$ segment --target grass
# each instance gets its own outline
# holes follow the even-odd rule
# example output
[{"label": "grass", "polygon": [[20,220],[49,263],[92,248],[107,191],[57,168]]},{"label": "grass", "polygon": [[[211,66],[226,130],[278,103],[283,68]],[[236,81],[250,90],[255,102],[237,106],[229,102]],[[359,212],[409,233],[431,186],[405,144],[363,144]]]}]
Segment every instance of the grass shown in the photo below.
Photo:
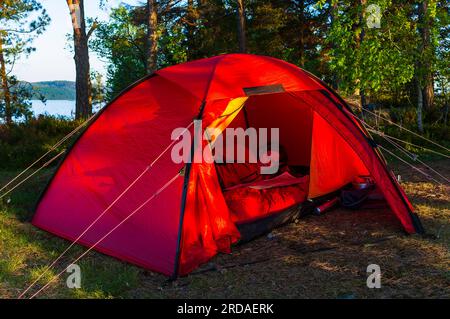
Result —
[{"label": "grass", "polygon": [[[168,282],[166,277],[119,261],[113,258],[94,252],[89,253],[79,264],[82,270],[82,289],[68,289],[65,284],[66,276],[51,285],[39,298],[270,298],[450,298],[450,195],[449,188],[429,182],[408,168],[394,162],[395,172],[402,175],[402,184],[416,208],[426,229],[437,237],[406,236],[394,216],[387,210],[348,211],[340,208],[318,217],[308,217],[273,231],[272,238],[262,237],[250,243],[234,247],[232,254],[218,256],[192,274],[173,282]],[[46,169],[11,195],[9,201],[0,202],[0,298],[15,298],[42,272],[45,266],[53,260],[68,246],[68,242],[34,227],[29,222],[35,202],[52,172]],[[382,289],[370,289],[366,288],[367,266],[373,263],[380,265],[382,273]],[[42,285],[85,250],[77,245],[60,261],[55,269],[41,280]],[[435,161],[431,164],[446,175],[450,175],[450,160]],[[0,175],[1,186],[16,173],[3,171]]]}]

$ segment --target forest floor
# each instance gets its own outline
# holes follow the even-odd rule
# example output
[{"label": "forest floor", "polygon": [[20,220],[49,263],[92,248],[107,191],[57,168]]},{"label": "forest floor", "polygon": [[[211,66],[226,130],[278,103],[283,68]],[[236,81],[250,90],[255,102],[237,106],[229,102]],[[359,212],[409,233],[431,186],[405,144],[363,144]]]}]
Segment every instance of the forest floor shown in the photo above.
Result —
[{"label": "forest floor", "polygon": [[[53,284],[41,294],[38,298],[348,298],[450,298],[450,188],[427,181],[409,168],[395,164],[395,173],[401,174],[404,187],[427,231],[436,237],[406,236],[390,210],[351,211],[340,208],[318,217],[308,217],[273,231],[272,236],[265,236],[246,244],[235,246],[231,255],[220,254],[190,275],[169,283],[166,277],[119,261],[115,259],[92,251],[79,264],[82,271],[82,289],[68,289],[63,278]],[[16,298],[42,271],[47,264],[53,260],[68,246],[68,242],[34,227],[28,222],[38,195],[52,172],[45,171],[11,195],[9,200],[0,201],[0,298]],[[381,289],[369,289],[366,285],[368,264],[378,264],[381,269]],[[77,245],[67,255],[40,283],[46,283],[50,278],[85,250]],[[450,176],[450,160],[433,161],[432,166],[446,175]],[[13,177],[15,172],[0,172],[0,186]]]}]

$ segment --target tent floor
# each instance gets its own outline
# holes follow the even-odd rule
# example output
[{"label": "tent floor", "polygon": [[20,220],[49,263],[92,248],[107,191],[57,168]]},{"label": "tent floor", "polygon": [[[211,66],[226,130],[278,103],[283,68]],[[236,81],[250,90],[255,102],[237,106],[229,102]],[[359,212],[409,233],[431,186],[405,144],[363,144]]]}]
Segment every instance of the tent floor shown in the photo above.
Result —
[{"label": "tent floor", "polygon": [[240,238],[239,244],[248,242],[258,237],[270,232],[270,231],[287,223],[294,221],[300,214],[302,204],[297,204],[287,209],[277,213],[274,213],[266,217],[251,221],[252,222],[239,223],[236,225],[241,235],[241,240]]}]

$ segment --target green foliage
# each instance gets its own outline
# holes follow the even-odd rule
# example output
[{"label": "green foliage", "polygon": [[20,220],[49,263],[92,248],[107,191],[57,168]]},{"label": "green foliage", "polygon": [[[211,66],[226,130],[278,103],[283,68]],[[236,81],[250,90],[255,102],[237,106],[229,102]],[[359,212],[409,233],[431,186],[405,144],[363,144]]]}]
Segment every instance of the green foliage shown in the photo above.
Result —
[{"label": "green foliage", "polygon": [[[10,93],[11,105],[10,105],[12,113],[13,118],[18,119],[22,119],[28,120],[32,116],[30,99],[32,98],[33,92],[30,86],[25,83],[18,81],[15,76],[7,76],[8,85]],[[6,110],[6,106],[4,98],[4,93],[2,90],[0,93],[0,118],[5,118]]]},{"label": "green foliage", "polygon": [[[414,135],[407,131],[408,130],[416,131],[416,121],[417,116],[415,108],[399,107],[400,108],[379,109],[375,111],[379,115],[392,121],[400,125],[406,129],[400,129],[399,127],[379,118],[378,119],[372,114],[365,112],[364,121],[371,126],[384,133],[407,142],[426,147],[426,148],[437,151],[442,152],[446,154],[446,152],[433,145],[419,137]],[[436,123],[429,118],[424,125],[424,132],[422,136],[437,142],[450,149],[450,131],[447,125],[440,123]],[[428,159],[443,159],[439,156],[434,156],[432,152],[428,152],[421,148],[410,147],[410,151],[421,156],[425,155]],[[375,134],[373,134],[377,141],[382,142],[383,145],[393,146],[386,143],[386,142],[383,138]],[[399,143],[403,146],[405,144]]]},{"label": "green foliage", "polygon": [[[419,49],[421,40],[418,31],[417,3],[411,1],[389,0],[348,1],[312,0],[299,1],[245,0],[247,45],[249,53],[273,56],[300,66],[338,87],[341,94],[352,95],[364,90],[370,101],[389,106],[416,106],[414,80],[420,70],[417,66],[418,59],[431,62],[437,80],[438,94],[449,95],[449,49],[448,4],[442,1],[428,0],[427,21],[433,21],[431,34],[433,46],[421,53]],[[220,0],[206,0],[194,3],[190,8],[185,2],[171,7],[164,1],[160,3],[158,19],[159,28],[158,63],[159,68],[190,60],[238,51],[236,7],[236,1]],[[110,62],[107,76],[108,100],[114,96],[145,73],[145,38],[146,34],[145,7],[132,7],[123,5],[113,10],[110,21],[98,28],[93,48]],[[380,6],[381,20],[380,28],[369,28],[367,23],[370,12],[366,12],[370,4]],[[442,106],[448,99],[439,97],[435,100]]]},{"label": "green foliage", "polygon": [[95,32],[95,37],[91,42],[91,48],[101,56],[109,61],[107,72],[107,99],[111,100],[114,97],[129,85],[145,75],[145,54],[144,50],[145,44],[144,38],[145,34],[145,30],[144,26],[135,24],[133,16],[130,13],[133,8],[126,6],[122,6],[112,11],[108,23],[103,23],[99,25]]},{"label": "green foliage", "polygon": [[[0,3],[0,62],[2,70],[1,79],[3,83],[0,98],[0,117],[8,122],[8,113],[12,114],[13,118],[30,117],[30,105],[28,101],[31,96],[30,90],[14,76],[10,75],[18,58],[28,55],[35,50],[31,45],[34,38],[43,32],[51,20],[39,2],[35,0],[2,0]],[[10,103],[7,102],[6,96],[10,96]]]},{"label": "green foliage", "polygon": [[[267,0],[246,2],[247,32],[249,52],[253,53],[274,56],[302,66],[316,74],[325,73],[327,66],[320,58],[320,46],[326,30],[327,11],[315,9],[315,1],[292,1],[284,2]],[[160,68],[194,59],[238,51],[236,24],[235,1],[209,0],[198,2],[191,12],[184,6],[171,6],[160,4],[158,50],[158,67]],[[91,46],[98,54],[109,61],[107,80],[108,99],[112,98],[130,84],[145,74],[145,38],[146,34],[145,15],[145,8],[122,5],[112,11],[109,22],[100,25],[96,31]],[[298,36],[301,31],[302,37]]]},{"label": "green foliage", "polygon": [[33,37],[42,33],[50,21],[50,19],[42,5],[38,0],[2,0],[0,3],[0,15],[1,31],[10,37],[9,40],[12,41],[16,40],[15,44],[23,47],[27,44],[29,44]]},{"label": "green foliage", "polygon": [[441,105],[447,105],[448,108],[450,89],[450,14],[450,3],[440,2],[437,4],[436,21],[437,19],[435,30],[437,44],[436,47],[436,59],[435,68],[436,80],[435,82],[437,90],[441,99]]},{"label": "green foliage", "polygon": [[238,50],[237,33],[236,29],[237,25],[235,10],[236,2],[234,1],[209,0],[203,1],[195,8],[197,18],[194,22],[196,23],[194,36],[191,40],[192,44],[190,59],[197,59],[227,53],[235,52]]},{"label": "green foliage", "polygon": [[39,82],[30,83],[33,93],[32,99],[42,99],[43,96],[47,100],[75,100],[75,96],[76,92],[75,87],[75,82],[71,81],[45,81]]},{"label": "green foliage", "polygon": [[293,1],[279,2],[266,0],[264,1],[250,1],[247,7],[248,23],[248,44],[250,52],[258,54],[273,56],[282,59],[300,66],[316,74],[323,73],[320,68],[321,64],[320,57],[320,46],[322,42],[326,25],[325,21],[327,14],[326,10],[319,10],[314,7],[316,1]]},{"label": "green foliage", "polygon": [[158,65],[160,68],[180,63],[187,61],[187,48],[180,45],[185,41],[184,28],[178,24],[171,24],[173,25],[168,25],[168,29],[164,30],[161,35],[159,39],[159,47],[162,48],[160,53],[158,57]]},{"label": "green foliage", "polygon": [[[388,0],[368,1],[366,6],[358,4],[338,5],[337,10],[338,18],[333,22],[328,36],[326,40],[332,47],[330,51],[330,69],[338,76],[339,88],[348,94],[353,94],[356,90],[363,89],[376,93],[381,90],[397,90],[413,79],[415,58],[412,53],[417,43],[415,32],[408,18],[410,14],[410,7],[401,5],[397,2]],[[365,10],[369,4],[375,4],[380,7],[382,16],[380,28],[369,28],[366,23],[366,17]]]},{"label": "green foliage", "polygon": [[[122,5],[112,10],[109,21],[99,25],[95,32],[95,37],[91,43],[91,48],[101,56],[109,61],[107,72],[106,99],[110,100],[116,96],[123,90],[132,83],[141,78],[146,74],[146,56],[145,52],[146,48],[145,39],[146,35],[145,12],[144,8]],[[169,10],[167,13],[159,17],[159,32],[158,43],[159,51],[157,63],[159,68],[187,61],[187,49],[185,43],[186,39],[184,26],[179,23],[179,17],[173,12]]]},{"label": "green foliage", "polygon": [[92,94],[91,92],[93,106],[99,108],[103,107],[106,101],[106,89],[103,82],[103,75],[98,72],[91,72]]},{"label": "green foliage", "polygon": [[[79,122],[66,119],[62,117],[40,116],[36,119],[32,118],[26,122],[16,123],[12,125],[0,125],[0,168],[17,169],[26,167],[34,161],[38,157],[48,151],[54,144],[80,124]],[[54,153],[63,150],[60,146]]]}]

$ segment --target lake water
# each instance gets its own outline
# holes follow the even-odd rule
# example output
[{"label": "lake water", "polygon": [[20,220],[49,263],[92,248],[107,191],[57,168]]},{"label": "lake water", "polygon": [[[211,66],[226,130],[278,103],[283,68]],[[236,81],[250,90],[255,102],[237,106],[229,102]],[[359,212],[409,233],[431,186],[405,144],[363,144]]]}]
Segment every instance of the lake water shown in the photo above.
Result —
[{"label": "lake water", "polygon": [[35,116],[42,114],[56,115],[54,116],[60,115],[69,117],[73,117],[75,110],[75,101],[67,100],[48,100],[45,104],[41,101],[37,100],[32,100],[32,110]]}]

